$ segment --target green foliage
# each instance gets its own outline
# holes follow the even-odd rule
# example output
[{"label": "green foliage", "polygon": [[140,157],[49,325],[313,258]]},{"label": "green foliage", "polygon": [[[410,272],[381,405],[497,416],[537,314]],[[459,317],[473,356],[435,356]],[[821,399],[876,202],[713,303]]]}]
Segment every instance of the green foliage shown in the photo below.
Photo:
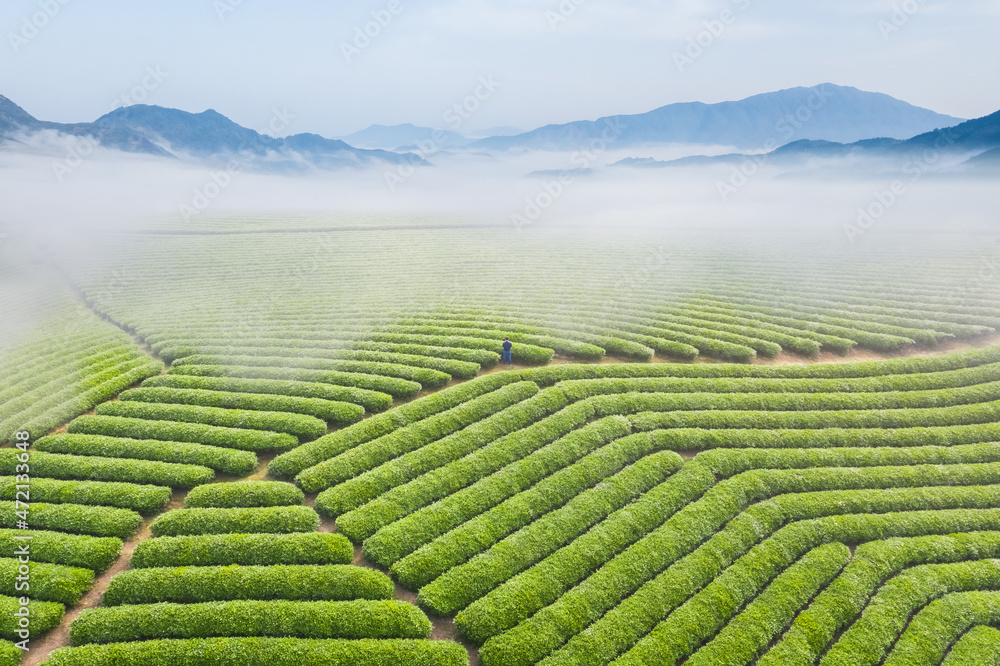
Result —
[{"label": "green foliage", "polygon": [[121,552],[122,542],[116,538],[103,538],[81,535],[73,535],[41,530],[0,529],[0,552],[13,553],[24,545],[24,540],[15,538],[30,536],[30,557],[33,562],[46,562],[72,567],[78,567],[100,572],[108,568],[117,558]]},{"label": "green foliage", "polygon": [[[503,437],[524,428],[566,404],[565,398],[558,390],[549,390],[498,410],[465,428],[348,479],[322,492],[317,498],[317,510],[324,515],[333,517],[359,507],[394,487],[454,460],[458,459]],[[405,428],[396,434],[402,436],[410,430]]]},{"label": "green foliage", "polygon": [[[104,537],[115,537],[125,540],[142,524],[142,517],[137,513],[126,509],[68,504],[30,503],[30,525],[32,529],[48,530]],[[0,501],[0,528],[15,528],[21,519],[16,516],[15,502]]]},{"label": "green foliage", "polygon": [[207,484],[191,490],[185,498],[185,506],[195,508],[216,507],[220,508],[284,506],[301,504],[305,494],[293,484],[282,482],[246,481],[223,484]]},{"label": "green foliage", "polygon": [[[642,459],[612,476],[605,475],[599,482],[556,509],[529,523],[525,523],[519,512],[543,512],[580,489],[579,480],[587,484],[588,464],[606,458],[608,462],[619,456],[618,466],[649,452],[650,439],[639,435],[619,440],[561,472],[468,523],[473,529],[458,528],[452,535],[465,535],[479,551],[488,550],[447,571],[420,590],[419,602],[439,614],[455,613],[523,570],[575,539],[615,511],[623,508],[660,483],[681,466],[683,459],[671,452],[661,452]],[[518,531],[496,543],[497,538],[522,523]],[[452,550],[464,554],[473,549],[465,547]]]},{"label": "green foliage", "polygon": [[354,557],[354,550],[348,539],[338,534],[314,532],[302,532],[285,534],[221,534],[155,538],[141,541],[133,552],[130,564],[134,568],[241,565],[248,566],[326,564],[350,564]]},{"label": "green foliage", "polygon": [[970,562],[939,564],[929,564],[912,568],[885,583],[873,598],[855,623],[845,631],[822,659],[822,663],[828,666],[871,663],[876,664],[884,660],[909,623],[912,616],[936,599],[946,595],[979,590],[1000,590],[1000,559],[986,559]]},{"label": "green foliage", "polygon": [[695,428],[720,429],[749,427],[762,430],[844,428],[873,428],[882,429],[993,423],[1000,419],[1000,401],[938,408],[777,412],[714,411],[694,412],[669,412],[647,411],[660,409],[659,394],[629,394],[622,396],[600,396],[593,399],[597,413],[635,413],[630,420],[638,431],[671,428]]},{"label": "green foliage", "polygon": [[245,379],[229,377],[218,377],[177,374],[168,374],[150,378],[143,382],[142,388],[159,387],[177,389],[202,390],[299,397],[356,404],[371,412],[380,412],[392,406],[392,396],[385,393],[322,383],[274,379]]},{"label": "green foliage", "polygon": [[[939,535],[875,541],[858,545],[853,559],[833,583],[815,598],[808,608],[799,615],[778,644],[757,662],[762,666],[801,666],[816,663],[841,629],[854,622],[868,604],[873,594],[888,580],[912,567],[936,563],[950,563],[1000,556],[1000,532],[987,531],[962,534]],[[877,649],[863,651],[865,659],[877,657]],[[887,612],[892,614],[892,610],[880,605]]]},{"label": "green foliage", "polygon": [[931,663],[940,663],[950,646],[967,630],[978,625],[997,625],[1000,621],[1000,592],[967,592],[950,595],[932,602],[915,616],[907,629],[884,662],[885,666],[920,666]]},{"label": "green foliage", "polygon": [[[25,565],[16,558],[0,558],[0,595],[15,597],[23,596],[40,601],[50,601],[68,605],[76,604],[85,592],[90,589],[94,579],[94,572],[87,569],[40,562],[27,562],[28,574],[22,577],[19,568]],[[17,588],[19,576],[26,579],[20,582],[29,584],[27,589],[21,590]]]},{"label": "green foliage", "polygon": [[13,642],[5,640],[0,640],[0,666],[18,666],[24,653],[21,649],[16,646]]},{"label": "green foliage", "polygon": [[[523,429],[502,437],[465,457],[455,460],[393,489],[355,510],[341,515],[337,520],[338,530],[357,543],[367,539],[383,528],[404,517],[488,476],[583,426],[594,413],[588,405],[581,403],[565,408]],[[549,399],[552,394],[543,391],[531,400]],[[317,499],[317,510],[324,511],[321,494]],[[393,544],[393,538],[384,539],[384,544]],[[388,555],[394,562],[399,556]]]},{"label": "green foliage", "polygon": [[402,569],[411,570],[414,577],[422,577],[430,567],[438,566],[435,557],[413,556],[419,548],[526,489],[548,476],[572,464],[612,440],[630,432],[622,419],[610,418],[580,428],[535,451],[522,459],[481,480],[382,529],[364,543],[364,552],[370,560],[382,566],[392,566],[401,580],[410,578]]},{"label": "green foliage", "polygon": [[[130,509],[147,516],[159,513],[171,499],[171,489],[166,487],[125,483],[93,481],[71,481],[41,478],[33,478],[30,482],[30,498],[31,502],[66,503],[116,507]],[[0,500],[14,500],[18,492],[16,477],[0,477]]]},{"label": "green foliage", "polygon": [[[0,422],[0,442],[12,441],[14,432],[23,431],[34,433],[44,433],[52,430],[109,399],[127,387],[146,378],[159,374],[162,370],[162,364],[148,359],[143,359],[129,364],[131,366],[138,365],[122,372],[100,373],[75,384],[59,386],[58,390],[32,401],[29,408],[17,412],[5,421]],[[92,386],[92,382],[101,382]]]},{"label": "green foliage", "polygon": [[142,419],[110,416],[86,415],[76,418],[67,428],[68,433],[186,442],[195,443],[254,452],[286,451],[298,446],[298,439],[291,434],[206,425],[202,424],[165,421],[153,421]]},{"label": "green foliage", "polygon": [[821,379],[878,378],[888,376],[946,372],[1000,362],[1000,345],[985,348],[945,355],[843,363],[788,365],[695,364],[660,363],[656,364],[603,364],[599,365],[569,364],[533,369],[521,373],[524,378],[546,387],[560,381],[580,379],[647,377],[704,378]]},{"label": "green foliage", "polygon": [[[379,332],[368,335],[367,339],[376,342],[399,343],[414,343],[423,345],[462,348],[474,350],[487,350],[492,351],[499,357],[503,335],[498,336],[493,339],[478,338],[471,335],[439,335],[427,333],[414,334],[393,332]],[[551,361],[555,353],[553,349],[547,347],[523,343],[518,343],[516,352],[518,363],[530,365],[544,365]]]},{"label": "green foliage", "polygon": [[278,477],[292,477],[306,469],[341,454],[350,449],[405,426],[428,418],[519,380],[518,373],[500,373],[481,377],[441,391],[401,406],[388,413],[378,415],[300,446],[296,450],[278,456],[268,465],[269,474]]},{"label": "green foliage", "polygon": [[444,641],[414,640],[322,640],[283,638],[215,638],[211,639],[161,640],[63,648],[54,651],[46,666],[145,666],[149,664],[170,664],[180,666],[306,666],[469,666],[468,654],[460,645]]},{"label": "green foliage", "polygon": [[[27,606],[30,619],[30,629],[32,637],[38,637],[57,626],[61,620],[66,609],[61,603],[31,600]],[[18,617],[14,614],[22,607],[19,602],[20,594],[18,598],[4,596],[0,596],[0,640],[19,641],[23,640],[15,631],[19,628]]]},{"label": "green foliage", "polygon": [[384,436],[362,444],[333,458],[301,472],[296,477],[296,483],[307,492],[316,492],[355,477],[379,465],[478,422],[488,416],[529,398],[538,392],[538,386],[529,382],[518,382],[501,388],[491,393],[476,397],[453,408],[404,427]]},{"label": "green foliage", "polygon": [[1000,662],[1000,631],[991,627],[981,626],[972,629],[956,643],[949,654],[942,662],[942,666],[997,666]]},{"label": "green foliage", "polygon": [[232,392],[213,391],[201,389],[186,389],[150,386],[137,389],[130,389],[119,395],[119,401],[133,401],[153,403],[172,403],[220,408],[274,412],[289,412],[316,417],[331,423],[348,424],[359,421],[364,416],[364,407],[346,402],[337,402],[314,398]]},{"label": "green foliage", "polygon": [[686,662],[694,666],[713,666],[724,663],[751,663],[792,620],[796,612],[808,603],[810,599],[838,573],[851,557],[849,547],[839,543],[822,545],[811,551],[777,577],[771,585],[752,600],[747,597],[744,587],[734,579],[745,572],[732,568],[709,586],[704,593],[695,597],[672,617],[674,634],[688,633],[681,653],[687,654],[700,642],[711,636],[711,631],[721,627],[707,620],[722,607],[733,613],[733,604],[748,604],[735,619],[719,631],[708,645],[699,650]]},{"label": "green foliage", "polygon": [[292,435],[302,440],[316,439],[326,433],[327,427],[323,421],[311,416],[281,412],[266,412],[243,409],[227,409],[184,404],[172,404],[130,401],[114,401],[97,406],[95,413],[99,416],[107,416],[134,419],[183,422],[242,429],[267,431]]},{"label": "green foliage", "polygon": [[273,506],[269,507],[239,508],[197,508],[179,509],[163,514],[150,528],[154,536],[174,536],[207,534],[250,533],[283,533],[315,531],[320,523],[319,517],[313,509],[305,506]]},{"label": "green foliage", "polygon": [[[151,484],[176,488],[190,488],[212,480],[214,473],[211,469],[194,465],[185,465],[165,462],[57,454],[37,451],[30,453],[31,477],[48,477],[52,478]],[[10,476],[17,474],[17,450],[0,450],[0,474]]]},{"label": "green foliage", "polygon": [[376,375],[275,366],[203,365],[182,365],[170,367],[169,374],[202,377],[277,380],[329,384],[387,394],[397,399],[407,399],[415,396],[423,389],[420,383],[406,379]]},{"label": "green foliage", "polygon": [[[741,513],[737,507],[758,498],[776,495],[780,486],[787,490],[812,484],[858,487],[857,475],[845,470],[808,470],[770,475],[771,487],[757,485],[770,476],[763,472],[720,486],[676,514],[566,594],[559,589],[560,569],[551,570],[554,579],[543,579],[543,586],[555,593],[549,600],[558,602],[527,619],[544,597],[536,589],[531,604],[512,605],[504,601],[521,583],[515,579],[459,613],[455,622],[468,637],[480,641],[495,636],[482,649],[484,664],[517,663],[541,658],[613,607],[615,608],[565,649],[574,649],[575,658],[599,659],[599,655],[613,655],[654,628],[655,623],[758,543],[763,533],[778,531],[787,521],[834,515],[837,522],[824,523],[823,540],[861,541],[893,535],[910,536],[913,530],[937,531],[947,514],[943,509],[993,506],[1000,493],[998,486],[958,487],[919,487],[888,490],[853,490],[787,494],[753,505]],[[754,556],[772,558],[775,547],[787,557],[820,544],[815,527],[803,522]],[[885,468],[866,470],[865,485],[895,488],[899,482],[895,477],[913,472]],[[960,514],[950,526],[954,532],[973,529],[994,512],[977,510],[971,517]],[[962,479],[962,470],[926,470],[924,479],[911,478],[909,483],[923,486],[931,479]],[[839,514],[880,514],[930,507],[939,511],[916,512],[910,517],[869,515],[847,516]],[[665,575],[660,573],[707,539],[700,551],[683,559]],[[831,537],[830,528],[860,530],[842,538]],[[497,635],[520,622],[520,626],[502,635]],[[797,535],[806,530],[806,541]]]},{"label": "green foliage", "polygon": [[103,598],[104,606],[166,602],[185,603],[230,600],[264,600],[279,599],[309,601],[340,601],[358,599],[392,599],[394,592],[392,581],[384,574],[376,571],[348,565],[299,565],[233,566],[206,566],[171,568],[148,568],[126,571],[113,578]]},{"label": "green foliage", "polygon": [[85,610],[73,623],[70,636],[73,645],[164,639],[252,636],[292,637],[322,639],[420,639],[430,637],[430,621],[413,605],[398,601],[254,601],[250,600],[183,604],[128,605]]},{"label": "green foliage", "polygon": [[[298,356],[238,355],[195,354],[175,361],[172,367],[181,368],[188,365],[211,366],[228,366],[288,368],[353,373],[375,377],[383,376],[398,378],[418,383],[424,388],[442,388],[452,379],[449,374],[433,369],[389,362],[378,362],[351,360],[335,360],[324,358],[311,358]],[[268,350],[262,350],[265,355]]]},{"label": "green foliage", "polygon": [[[561,506],[578,494],[602,481],[652,451],[651,440],[646,436],[624,437],[629,431],[620,418],[611,417],[581,428],[560,440],[566,464],[559,468],[542,467],[534,473],[550,474],[533,486],[522,477],[507,480],[512,496],[435,539],[394,564],[392,568],[401,584],[411,589],[418,589],[449,569],[459,564],[532,521],[538,516]],[[420,603],[440,614],[445,614],[453,602],[445,601],[462,590],[449,590],[446,585],[421,589]],[[490,491],[492,483],[469,489],[464,500],[468,506],[503,499]],[[664,471],[668,473],[676,468],[672,459]],[[527,488],[519,493],[515,488]]]},{"label": "green foliage", "polygon": [[154,440],[143,440],[95,435],[67,434],[63,433],[44,437],[33,444],[36,450],[46,452],[110,458],[124,458],[155,461],[204,467],[230,475],[243,476],[256,469],[258,463],[256,455],[252,452],[191,443]]}]

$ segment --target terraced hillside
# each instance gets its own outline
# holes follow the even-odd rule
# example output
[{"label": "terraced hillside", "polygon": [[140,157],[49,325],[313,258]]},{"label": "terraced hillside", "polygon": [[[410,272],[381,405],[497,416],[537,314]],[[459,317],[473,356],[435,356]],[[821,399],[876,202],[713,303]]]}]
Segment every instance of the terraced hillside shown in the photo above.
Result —
[{"label": "terraced hillside", "polygon": [[129,336],[115,326],[103,321],[80,302],[54,272],[40,263],[38,255],[30,245],[7,240],[0,247],[0,310],[3,314],[0,323],[0,443],[13,443],[15,430],[26,430],[42,433],[56,428],[135,383],[162,372],[164,365],[140,350]]},{"label": "terraced hillside", "polygon": [[[491,375],[434,396],[467,393],[463,401],[395,427],[379,416],[277,457],[269,467],[318,495],[316,508],[337,520],[338,530],[363,546],[365,555],[419,595],[420,604],[433,614],[453,616],[461,634],[480,646],[482,664],[865,663],[939,663],[953,642],[974,626],[996,624],[996,617],[980,606],[976,622],[933,623],[906,625],[928,602],[962,592],[996,590],[1000,476],[998,348],[935,358],[801,367],[626,365],[573,365]],[[472,386],[487,397],[522,386],[538,392],[504,409],[476,406]],[[925,564],[941,574],[918,595],[907,576],[924,576]],[[899,633],[920,628],[933,637],[935,648]],[[883,599],[896,585],[910,606]],[[460,413],[476,411],[478,423],[463,428]]]},{"label": "terraced hillside", "polygon": [[[591,363],[607,358],[645,361],[711,359],[742,362],[774,358],[832,358],[860,350],[904,354],[958,340],[977,340],[1000,327],[995,304],[999,286],[994,269],[1000,250],[995,243],[962,237],[846,246],[810,238],[781,245],[746,234],[727,238],[699,235],[542,230],[522,235],[499,229],[389,229],[306,233],[253,233],[217,236],[162,235],[112,236],[100,239],[101,262],[70,247],[51,252],[96,311],[147,341],[168,362],[184,358],[190,374],[263,378],[306,378],[332,372],[382,375],[437,388],[450,377],[466,378],[494,364],[501,339],[511,337],[518,362],[538,366],[558,357]],[[411,394],[398,382],[389,393],[404,399]]]},{"label": "terraced hillside", "polygon": [[[661,260],[656,238],[491,237],[486,229],[374,229],[309,233],[106,237],[101,257],[66,244],[23,253],[35,277],[24,283],[50,297],[51,338],[40,337],[33,317],[20,317],[19,328],[35,332],[0,353],[11,440],[0,452],[0,641],[0,664],[17,664],[19,595],[28,594],[33,651],[23,663],[66,664],[485,664],[980,664],[996,658],[1000,504],[1000,348],[995,341],[997,284],[981,268],[995,250],[974,239],[833,251],[815,243],[777,249],[745,239],[739,245],[688,237]],[[30,590],[18,590],[17,548],[31,536]],[[515,367],[497,367],[499,341],[513,339]]]}]

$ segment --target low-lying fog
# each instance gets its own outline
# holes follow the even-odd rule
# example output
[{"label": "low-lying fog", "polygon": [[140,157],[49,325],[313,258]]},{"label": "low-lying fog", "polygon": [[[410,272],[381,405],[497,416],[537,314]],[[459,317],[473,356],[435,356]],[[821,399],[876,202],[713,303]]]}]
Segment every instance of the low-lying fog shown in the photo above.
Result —
[{"label": "low-lying fog", "polygon": [[462,216],[472,221],[528,230],[534,226],[643,225],[694,227],[737,226],[744,230],[781,228],[829,232],[845,240],[863,234],[993,229],[996,222],[995,179],[975,177],[954,169],[906,170],[904,165],[827,164],[820,170],[779,166],[762,159],[730,164],[658,168],[609,167],[627,155],[670,159],[692,154],[721,154],[731,151],[725,147],[674,147],[567,153],[532,152],[514,155],[439,153],[427,157],[435,166],[414,168],[391,166],[289,175],[259,173],[260,163],[252,159],[214,167],[95,148],[84,158],[48,146],[14,152],[0,148],[0,232],[13,233],[19,230],[82,231],[112,227],[140,228],[152,220],[195,226],[216,216],[234,213],[371,213]]}]

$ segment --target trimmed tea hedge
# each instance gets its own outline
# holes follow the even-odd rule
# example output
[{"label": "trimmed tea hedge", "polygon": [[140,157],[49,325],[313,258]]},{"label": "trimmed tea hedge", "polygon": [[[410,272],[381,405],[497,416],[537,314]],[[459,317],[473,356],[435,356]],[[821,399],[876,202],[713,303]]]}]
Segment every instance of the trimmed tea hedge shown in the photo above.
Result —
[{"label": "trimmed tea hedge", "polygon": [[346,538],[338,534],[314,532],[283,534],[229,534],[165,537],[142,540],[133,553],[130,564],[134,568],[241,565],[248,566],[326,564],[350,564],[354,557],[354,548]]},{"label": "trimmed tea hedge", "polygon": [[83,568],[67,567],[62,565],[38,562],[27,562],[28,573],[27,577],[28,588],[24,590],[17,590],[17,579],[23,570],[18,570],[26,565],[15,558],[0,558],[0,594],[15,597],[25,596],[35,600],[56,602],[67,605],[76,604],[84,593],[91,588],[94,578],[94,572]]},{"label": "trimmed tea hedge", "polygon": [[[466,524],[474,526],[470,540],[481,550],[510,530],[509,525],[521,522],[515,518],[519,509],[539,517],[468,561],[449,570],[420,590],[419,602],[440,615],[455,613],[500,584],[573,540],[615,511],[623,508],[666,479],[682,465],[682,458],[671,452],[655,453],[635,462],[631,461],[649,452],[651,440],[641,435],[624,438],[586,457],[579,463],[553,476],[527,491]],[[596,485],[588,483],[586,466],[591,462],[596,469],[601,458],[605,464],[618,458],[617,464],[611,463],[612,470],[623,462],[632,464],[614,475],[606,474]],[[577,480],[591,486],[559,508],[543,515],[544,511],[581,488]],[[466,530],[462,527],[453,532],[461,543]],[[475,528],[483,529],[484,523],[489,534],[476,533]],[[465,554],[472,549],[465,546],[456,550]]]},{"label": "trimmed tea hedge", "polygon": [[[215,471],[204,467],[152,461],[68,455],[40,452],[31,452],[30,457],[31,477],[37,477],[151,484],[176,488],[189,488],[211,481]],[[16,449],[0,450],[0,474],[10,476],[17,473]]]},{"label": "trimmed tea hedge", "polygon": [[0,529],[0,552],[14,554],[25,545],[25,540],[15,538],[30,536],[30,557],[33,562],[47,562],[72,567],[78,567],[100,572],[108,568],[117,558],[121,552],[122,542],[116,538],[104,538],[81,535],[72,535],[56,532],[38,530]]},{"label": "trimmed tea hedge", "polygon": [[325,358],[313,358],[297,356],[241,355],[228,356],[208,354],[198,354],[176,360],[171,368],[181,368],[188,365],[205,366],[235,366],[259,368],[285,368],[352,373],[374,377],[397,378],[414,382],[425,388],[441,388],[451,380],[451,375],[434,369],[394,363],[345,360],[333,360]]},{"label": "trimmed tea hedge", "polygon": [[327,426],[322,420],[306,415],[281,412],[261,412],[242,409],[226,409],[183,404],[168,404],[128,401],[116,401],[100,404],[95,411],[96,415],[135,419],[195,423],[214,426],[285,433],[295,436],[301,440],[311,440],[326,434]]},{"label": "trimmed tea hedge", "polygon": [[411,424],[371,441],[360,444],[352,449],[303,471],[295,477],[296,483],[307,492],[316,492],[355,477],[386,462],[476,423],[485,418],[531,397],[540,391],[535,384],[528,382],[518,382],[503,387],[493,392],[472,399],[448,410]]},{"label": "trimmed tea hedge", "polygon": [[0,666],[18,666],[24,652],[11,641],[4,640],[0,640]]},{"label": "trimmed tea hedge", "polygon": [[176,389],[187,389],[300,397],[356,404],[371,412],[378,412],[390,408],[394,402],[392,396],[386,393],[315,382],[307,382],[291,380],[247,379],[228,377],[199,376],[178,374],[168,374],[149,378],[143,382],[142,388],[162,387]]},{"label": "trimmed tea hedge", "polygon": [[431,630],[430,620],[413,605],[398,601],[235,601],[182,604],[127,605],[85,610],[72,624],[70,636],[73,645],[136,641],[153,639],[258,636],[355,639],[428,638]]},{"label": "trimmed tea hedge", "polygon": [[431,546],[434,540],[534,485],[543,479],[570,466],[611,441],[628,435],[630,430],[626,421],[620,417],[609,417],[582,427],[474,484],[396,522],[365,541],[364,552],[369,559],[384,567],[390,564],[401,580],[415,581],[424,578],[426,572],[441,567],[436,555],[432,555],[420,547]]},{"label": "trimmed tea hedge", "polygon": [[[142,518],[138,513],[125,509],[68,504],[31,503],[30,508],[30,524],[33,529],[50,530],[104,537],[115,537],[125,540],[142,524]],[[0,528],[15,528],[20,520],[17,516],[14,502],[0,501]]]},{"label": "trimmed tea hedge", "polygon": [[283,533],[316,531],[320,523],[319,517],[312,508],[303,506],[277,506],[257,508],[189,508],[170,511],[159,518],[150,528],[154,536],[172,536],[237,533]]},{"label": "trimmed tea hedge", "polygon": [[147,386],[140,388],[127,390],[119,395],[119,401],[135,401],[153,403],[171,403],[220,408],[274,412],[289,412],[316,417],[332,423],[347,424],[359,421],[364,416],[364,408],[356,404],[345,402],[336,402],[314,398],[232,392],[212,391],[200,389],[187,389]]},{"label": "trimmed tea hedge", "polygon": [[468,653],[459,644],[443,641],[417,640],[326,640],[282,638],[215,638],[211,639],[161,640],[63,648],[54,651],[47,662],[47,666],[146,666],[150,664],[169,664],[177,666],[333,666],[469,666]]},{"label": "trimmed tea hedge", "polygon": [[310,601],[338,601],[358,599],[391,599],[395,593],[392,581],[383,573],[359,567],[343,565],[302,565],[240,566],[235,565],[226,567],[210,566],[171,568],[149,568],[126,571],[113,578],[103,598],[104,606],[166,602],[185,603],[230,600],[263,600],[280,599]]},{"label": "trimmed tea hedge", "polygon": [[[30,619],[30,631],[32,637],[37,637],[57,626],[62,619],[65,609],[63,605],[55,602],[37,601],[31,600],[27,606]],[[4,596],[0,596],[0,639],[14,641],[20,641],[25,639],[16,633],[19,629],[18,616],[14,614],[22,608],[19,600],[20,594],[18,598]]]},{"label": "trimmed tea hedge", "polygon": [[333,517],[357,508],[378,497],[387,491],[427,472],[445,465],[524,428],[566,405],[566,397],[557,389],[547,389],[523,401],[502,409],[459,431],[358,475],[320,493],[316,502],[317,510],[326,516]]},{"label": "trimmed tea hedge", "polygon": [[959,534],[890,539],[865,543],[857,547],[854,557],[839,577],[803,611],[775,647],[757,661],[762,666],[804,666],[816,663],[840,630],[856,619],[862,612],[877,589],[887,580],[913,566],[1000,557],[1000,532],[989,531]]},{"label": "trimmed tea hedge", "polygon": [[286,380],[301,382],[330,384],[387,394],[398,399],[408,399],[417,395],[423,388],[420,383],[404,379],[379,375],[330,371],[281,367],[222,365],[192,365],[172,366],[168,372],[172,375],[187,375],[201,377],[217,377],[247,379]]},{"label": "trimmed tea hedge", "polygon": [[978,625],[997,625],[1000,621],[1000,592],[965,592],[946,596],[932,602],[915,616],[907,629],[884,662],[885,666],[919,666],[941,662],[950,646],[967,630]]},{"label": "trimmed tea hedge", "polygon": [[292,434],[251,430],[191,423],[164,421],[151,421],[143,419],[93,415],[86,415],[78,418],[68,425],[67,432],[74,434],[82,434],[116,436],[138,439],[149,439],[198,443],[227,448],[258,452],[273,451],[287,451],[298,446],[298,439]]},{"label": "trimmed tea hedge", "polygon": [[[402,518],[490,475],[583,426],[593,414],[593,409],[585,403],[578,403],[540,420],[524,429],[503,437],[464,457],[427,473],[391,490],[355,510],[341,515],[337,520],[338,531],[359,543],[375,534],[379,530]],[[324,511],[323,507],[318,505],[317,510]]]},{"label": "trimmed tea hedge", "polygon": [[942,662],[942,666],[995,666],[1000,665],[1000,630],[990,627],[980,626],[972,629],[956,643],[949,654]]},{"label": "trimmed tea hedge", "polygon": [[255,469],[258,463],[256,455],[252,452],[191,443],[156,440],[141,440],[97,435],[57,434],[42,438],[33,445],[36,450],[47,452],[111,458],[125,458],[201,466],[235,476],[245,476]]},{"label": "trimmed tea hedge", "polygon": [[[30,482],[30,498],[32,502],[69,503],[87,505],[107,506],[130,509],[145,515],[152,515],[162,510],[170,500],[172,490],[166,487],[109,482],[60,480],[41,478],[33,478]],[[0,477],[0,500],[14,500],[18,491],[15,477]]]},{"label": "trimmed tea hedge", "polygon": [[292,484],[283,482],[245,481],[222,484],[207,484],[191,490],[185,498],[186,507],[203,508],[209,507],[226,508],[249,507],[270,507],[302,504],[304,493]]},{"label": "trimmed tea hedge", "polygon": [[403,427],[458,406],[479,396],[499,389],[520,379],[519,373],[498,373],[480,377],[401,406],[388,413],[381,414],[301,446],[295,450],[278,456],[268,465],[269,474],[278,477],[292,477],[306,469],[340,454],[352,448]]}]

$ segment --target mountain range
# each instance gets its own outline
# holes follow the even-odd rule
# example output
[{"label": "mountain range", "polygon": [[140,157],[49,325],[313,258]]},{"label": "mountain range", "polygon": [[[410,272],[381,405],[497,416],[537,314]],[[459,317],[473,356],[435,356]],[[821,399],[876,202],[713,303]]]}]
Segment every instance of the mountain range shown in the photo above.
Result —
[{"label": "mountain range", "polygon": [[955,125],[963,120],[909,104],[884,94],[861,91],[855,88],[826,83],[815,86],[794,88],[752,96],[742,100],[709,104],[694,102],[670,104],[642,114],[609,116],[596,119],[549,125],[518,135],[483,139],[472,144],[473,149],[490,150],[534,149],[539,150],[581,150],[595,141],[620,147],[671,144],[731,146],[743,150],[771,149],[795,140],[812,139],[847,143],[877,137],[904,139],[935,129]]},{"label": "mountain range", "polygon": [[[650,159],[630,159],[618,164],[630,166],[673,166],[743,160],[745,152],[770,154],[776,161],[848,156],[877,157],[922,150],[944,139],[946,152],[973,157],[999,146],[994,116],[966,122],[883,95],[830,83],[757,95],[737,101],[708,104],[697,102],[672,104],[641,114],[612,116],[543,127],[520,133],[512,128],[496,128],[497,135],[477,140],[454,131],[408,125],[375,125],[337,140],[306,132],[280,138],[244,127],[212,109],[198,113],[141,104],[121,107],[91,122],[67,124],[40,121],[7,98],[0,95],[0,149],[15,150],[32,146],[34,137],[45,132],[89,139],[106,148],[196,163],[223,165],[234,159],[254,170],[299,173],[316,169],[328,170],[373,165],[428,165],[427,155],[461,152],[492,152],[538,150],[579,150],[594,146],[624,148],[673,144],[731,146],[742,152],[716,157],[690,157],[668,163]],[[277,135],[288,123],[277,112],[269,131]],[[985,154],[979,161],[995,165],[1000,159]],[[934,133],[953,126],[955,135]]]},{"label": "mountain range", "polygon": [[886,165],[891,169],[915,169],[926,171],[962,164],[972,167],[996,167],[1000,162],[1000,111],[983,117],[919,134],[906,140],[887,138],[868,139],[849,143],[805,139],[791,142],[765,153],[736,153],[714,156],[693,156],[667,161],[644,158],[628,158],[611,165],[647,168],[745,164],[748,160],[780,167],[800,169],[808,164],[812,168],[850,158],[873,166]]},{"label": "mountain range", "polygon": [[[90,123],[65,124],[40,121],[7,98],[0,95],[0,142],[16,147],[40,132],[48,130],[61,134],[90,139],[105,148],[216,165],[225,164],[235,159],[240,161],[241,167],[262,171],[299,172],[314,169],[333,169],[381,164],[427,165],[426,161],[414,154],[356,148],[344,142],[306,133],[277,138],[241,126],[214,110],[194,113],[157,106],[139,104],[118,108]],[[276,116],[278,124],[288,122]]]}]

